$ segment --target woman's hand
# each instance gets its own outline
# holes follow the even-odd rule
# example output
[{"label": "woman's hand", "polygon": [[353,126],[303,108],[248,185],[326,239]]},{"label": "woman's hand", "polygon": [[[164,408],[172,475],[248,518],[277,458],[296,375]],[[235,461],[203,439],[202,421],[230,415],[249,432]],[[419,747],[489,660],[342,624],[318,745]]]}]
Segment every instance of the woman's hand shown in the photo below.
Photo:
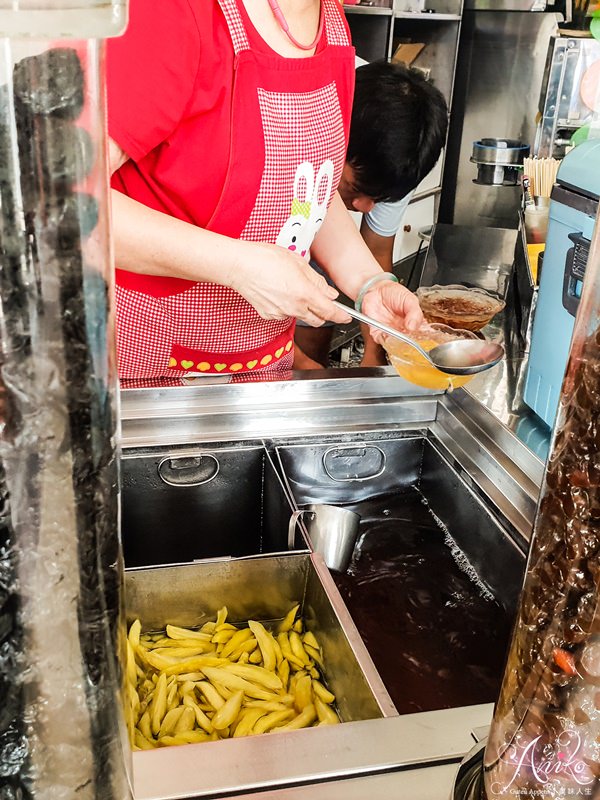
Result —
[{"label": "woman's hand", "polygon": [[[379,321],[398,329],[410,332],[418,329],[425,322],[417,299],[415,295],[402,285],[389,280],[383,280],[374,284],[363,297],[362,309],[365,314]],[[379,343],[387,335],[380,330],[372,327],[370,331],[373,339]]]},{"label": "woman's hand", "polygon": [[348,322],[349,318],[344,312],[336,308],[332,302],[339,293],[300,256],[278,245],[240,241],[240,256],[231,272],[228,284],[246,299],[256,310],[263,319],[279,319],[295,317],[314,327],[322,325],[325,320],[341,323]]},{"label": "woman's hand", "polygon": [[[298,318],[315,327],[328,320],[340,323],[349,323],[349,317],[332,304],[338,294],[302,257],[278,245],[239,240],[209,231],[145,206],[114,189],[112,193],[113,225],[116,263],[120,268],[145,275],[173,277],[191,281],[212,282],[233,288],[247,300],[264,319]],[[113,153],[114,165],[118,164],[118,153]]]}]

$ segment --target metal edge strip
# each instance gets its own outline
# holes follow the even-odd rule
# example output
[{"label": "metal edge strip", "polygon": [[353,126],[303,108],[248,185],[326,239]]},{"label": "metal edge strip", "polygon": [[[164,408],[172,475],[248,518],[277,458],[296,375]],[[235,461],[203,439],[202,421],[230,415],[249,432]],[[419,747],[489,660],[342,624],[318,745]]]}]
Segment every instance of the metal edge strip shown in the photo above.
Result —
[{"label": "metal edge strip", "polygon": [[472,706],[321,727],[297,731],[137,752],[133,753],[135,800],[170,800],[219,796],[306,784],[322,781],[369,775],[416,766],[460,760],[473,745],[471,730],[490,723],[493,704]]},{"label": "metal edge strip", "polygon": [[430,428],[431,432],[492,502],[526,541],[530,540],[534,517],[536,512],[539,492],[539,485],[510,458],[505,453],[491,435],[469,421],[457,406],[440,404],[436,421]]}]

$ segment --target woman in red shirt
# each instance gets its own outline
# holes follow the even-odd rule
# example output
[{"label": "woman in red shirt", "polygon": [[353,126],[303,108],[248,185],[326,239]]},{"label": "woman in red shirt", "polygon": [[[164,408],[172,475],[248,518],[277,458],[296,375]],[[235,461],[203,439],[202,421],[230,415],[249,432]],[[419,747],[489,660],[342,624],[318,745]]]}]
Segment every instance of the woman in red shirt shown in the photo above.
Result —
[{"label": "woman in red shirt", "polygon": [[366,248],[336,191],[344,161],[353,92],[354,53],[339,0],[281,0],[281,8],[272,0],[131,0],[129,29],[122,38],[109,41],[107,57],[109,134],[113,192],[113,220],[117,274],[117,322],[119,373],[122,379],[152,379],[196,373],[234,374],[290,369],[293,361],[293,326],[297,317],[312,325],[349,320],[332,302],[337,293],[308,266],[309,249],[346,294],[362,303],[364,311],[389,324],[417,327],[423,319],[415,297],[383,272]]}]

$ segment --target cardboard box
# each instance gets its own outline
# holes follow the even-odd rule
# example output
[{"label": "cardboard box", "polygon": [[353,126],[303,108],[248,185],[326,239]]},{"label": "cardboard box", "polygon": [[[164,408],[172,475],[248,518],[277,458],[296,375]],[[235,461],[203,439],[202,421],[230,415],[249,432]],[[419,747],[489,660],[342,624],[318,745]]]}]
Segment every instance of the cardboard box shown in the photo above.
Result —
[{"label": "cardboard box", "polygon": [[425,43],[403,43],[399,44],[394,53],[391,60],[396,63],[403,63],[409,66],[414,62],[425,47]]}]

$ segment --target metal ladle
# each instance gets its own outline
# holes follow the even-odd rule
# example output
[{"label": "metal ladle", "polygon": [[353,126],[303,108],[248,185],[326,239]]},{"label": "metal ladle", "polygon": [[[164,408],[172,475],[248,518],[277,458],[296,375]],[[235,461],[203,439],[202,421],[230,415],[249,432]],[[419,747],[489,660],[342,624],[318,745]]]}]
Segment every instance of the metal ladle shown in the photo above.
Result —
[{"label": "metal ladle", "polygon": [[478,339],[457,339],[438,345],[427,351],[407,335],[400,332],[389,326],[337,301],[333,301],[336,306],[355,319],[381,330],[393,337],[399,339],[415,349],[430,363],[437,369],[445,373],[455,375],[472,375],[489,369],[499,362],[504,356],[504,350],[502,346],[496,343]]}]

